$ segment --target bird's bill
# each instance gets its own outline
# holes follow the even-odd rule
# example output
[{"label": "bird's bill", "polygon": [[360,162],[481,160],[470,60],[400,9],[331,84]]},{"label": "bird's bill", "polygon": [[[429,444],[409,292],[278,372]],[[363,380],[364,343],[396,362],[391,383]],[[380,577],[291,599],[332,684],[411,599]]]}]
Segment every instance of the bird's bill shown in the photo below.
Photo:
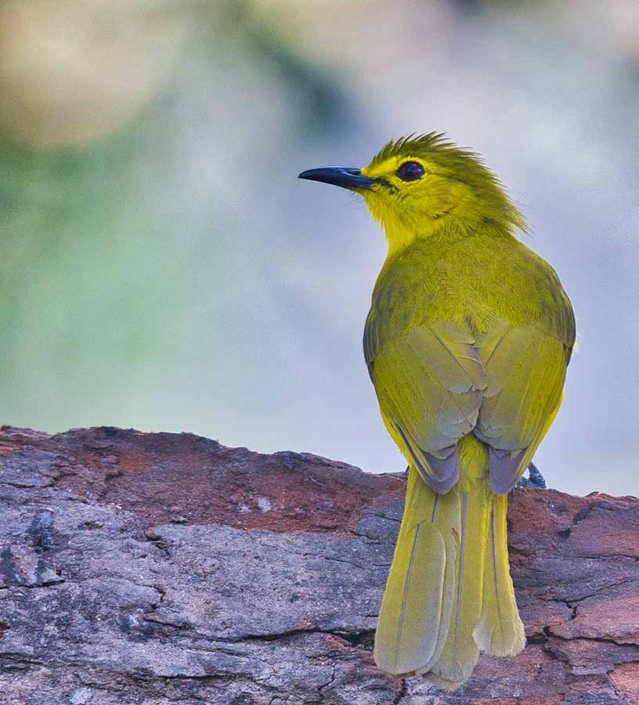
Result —
[{"label": "bird's bill", "polygon": [[356,191],[361,190],[370,190],[377,179],[368,178],[362,175],[360,168],[344,167],[323,167],[308,170],[299,174],[298,178],[325,183]]}]

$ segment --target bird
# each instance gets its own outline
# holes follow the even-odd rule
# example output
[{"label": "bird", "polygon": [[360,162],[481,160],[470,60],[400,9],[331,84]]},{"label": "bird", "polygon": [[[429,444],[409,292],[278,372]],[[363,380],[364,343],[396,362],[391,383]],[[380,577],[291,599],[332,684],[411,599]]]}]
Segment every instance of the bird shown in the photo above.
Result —
[{"label": "bird", "polygon": [[501,183],[477,153],[457,147],[444,133],[432,132],[389,141],[365,168],[325,167],[303,171],[298,178],[339,186],[362,196],[371,216],[383,226],[388,252],[375,284],[364,330],[364,355],[384,425],[409,465],[404,513],[379,613],[373,654],[379,669],[396,676],[423,675],[433,686],[454,691],[469,679],[482,653],[514,657],[527,644],[509,569],[506,516],[508,493],[517,485],[557,414],[563,398],[566,372],[576,337],[573,307],[553,267],[521,241],[528,225]]}]

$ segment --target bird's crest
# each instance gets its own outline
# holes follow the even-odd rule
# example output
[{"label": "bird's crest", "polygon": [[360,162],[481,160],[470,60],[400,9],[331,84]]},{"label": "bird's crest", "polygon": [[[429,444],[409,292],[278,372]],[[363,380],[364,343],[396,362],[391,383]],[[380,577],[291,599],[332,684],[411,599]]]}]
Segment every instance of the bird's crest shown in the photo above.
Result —
[{"label": "bird's crest", "polygon": [[418,135],[413,133],[395,140],[390,140],[373,159],[370,166],[376,166],[391,158],[402,155],[427,156],[436,153],[452,155],[467,159],[472,159],[481,164],[481,159],[477,153],[458,148],[444,133],[432,132]]}]

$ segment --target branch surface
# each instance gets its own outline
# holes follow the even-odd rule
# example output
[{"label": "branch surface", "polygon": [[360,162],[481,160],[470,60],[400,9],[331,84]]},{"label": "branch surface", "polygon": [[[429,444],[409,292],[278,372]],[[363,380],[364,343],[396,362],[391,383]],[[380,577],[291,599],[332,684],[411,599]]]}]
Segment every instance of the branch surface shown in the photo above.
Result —
[{"label": "branch surface", "polygon": [[0,702],[7,705],[313,705],[633,705],[639,702],[639,499],[592,494],[582,499],[551,490],[516,490],[510,503],[509,520],[511,567],[529,644],[523,653],[512,660],[483,657],[471,680],[454,695],[429,688],[421,678],[396,679],[376,670],[371,651],[378,608],[401,516],[405,479],[403,475],[370,475],[350,466],[312,455],[289,452],[262,455],[188,434],[148,433],[99,427],[53,435],[4,426],[0,433]]}]

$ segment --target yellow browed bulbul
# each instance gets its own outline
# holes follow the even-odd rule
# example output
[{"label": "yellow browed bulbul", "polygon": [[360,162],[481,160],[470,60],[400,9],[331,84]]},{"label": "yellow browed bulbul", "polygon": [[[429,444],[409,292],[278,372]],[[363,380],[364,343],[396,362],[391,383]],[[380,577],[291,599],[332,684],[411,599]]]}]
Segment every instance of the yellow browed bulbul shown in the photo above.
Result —
[{"label": "yellow browed bulbul", "polygon": [[497,180],[474,153],[459,149],[437,133],[390,142],[364,169],[333,167],[304,171],[299,177],[338,185],[362,195],[373,217],[383,225],[388,243],[388,255],[376,283],[364,334],[364,353],[386,428],[410,465],[404,514],[379,616],[374,656],[381,669],[393,674],[422,673],[440,687],[455,689],[470,677],[481,651],[498,656],[515,655],[526,646],[509,571],[506,532],[506,495],[520,479],[556,415],[562,399],[565,374],[576,335],[572,307],[553,268],[514,237],[525,221]]}]

